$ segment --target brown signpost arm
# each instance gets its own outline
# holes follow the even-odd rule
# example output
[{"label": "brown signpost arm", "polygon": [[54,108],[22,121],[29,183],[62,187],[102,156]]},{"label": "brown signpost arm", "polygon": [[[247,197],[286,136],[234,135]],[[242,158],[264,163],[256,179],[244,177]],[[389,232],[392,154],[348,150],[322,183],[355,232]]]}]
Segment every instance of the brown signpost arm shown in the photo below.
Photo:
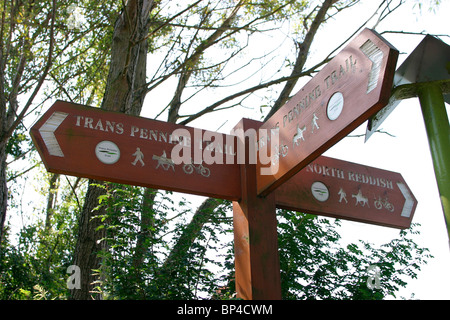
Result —
[{"label": "brown signpost arm", "polygon": [[[186,126],[118,113],[58,100],[31,128],[30,133],[36,147],[48,171],[55,173],[73,175],[92,179],[174,191],[230,200],[237,200],[240,196],[239,167],[236,161],[229,165],[227,159],[234,157],[234,143],[235,137]],[[211,139],[215,144],[210,147]],[[178,163],[174,157],[180,158]]]},{"label": "brown signpost arm", "polygon": [[[274,300],[281,299],[281,287],[277,235],[277,226],[275,198],[273,194],[263,198],[257,196],[256,181],[256,165],[246,161],[241,167],[242,199],[233,202],[233,215],[235,250],[235,274],[237,297],[248,300]],[[243,118],[235,128],[239,128],[245,131],[250,128],[257,129],[261,123]],[[249,151],[247,139],[246,144],[246,151]],[[245,152],[247,157],[249,152]]]},{"label": "brown signpost arm", "polygon": [[[311,162],[359,126],[371,116],[387,105],[390,96],[395,68],[398,56],[398,51],[375,31],[366,28],[344,48],[289,100],[284,106],[279,109],[262,125],[259,140],[261,154],[268,154],[273,159],[269,163],[258,163],[258,169],[272,169],[273,175],[258,174],[258,195],[266,195],[273,191]],[[273,140],[267,133],[276,128],[279,130],[279,140]]]}]

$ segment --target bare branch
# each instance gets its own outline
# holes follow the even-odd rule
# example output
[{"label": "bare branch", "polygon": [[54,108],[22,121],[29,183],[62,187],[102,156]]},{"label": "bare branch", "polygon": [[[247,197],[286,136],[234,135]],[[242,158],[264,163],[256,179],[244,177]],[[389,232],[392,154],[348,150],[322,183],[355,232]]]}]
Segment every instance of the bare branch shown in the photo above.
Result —
[{"label": "bare branch", "polygon": [[172,21],[181,15],[188,11],[202,1],[203,0],[198,0],[198,1],[189,6],[185,9],[176,14],[163,23],[154,30],[151,32],[145,37],[137,41],[135,44],[137,44],[148,39],[152,36],[156,34],[157,32],[163,28],[168,25],[170,25],[171,21]]},{"label": "bare branch", "polygon": [[36,167],[40,165],[40,163],[36,163],[36,164],[21,172],[16,174],[16,175],[13,176],[8,178],[7,181],[8,182],[12,181],[21,176],[25,174],[30,171]]},{"label": "bare branch", "polygon": [[[352,38],[364,28],[366,27],[370,20],[372,20],[378,13],[378,12],[383,6],[386,2],[388,7],[390,1],[386,0],[382,0],[380,4],[371,16],[366,19],[353,33],[348,36],[345,40],[329,53],[325,59],[325,60],[329,61],[338,50],[340,49]],[[385,32],[383,32],[379,34],[383,34]],[[391,9],[390,13],[393,11]]]},{"label": "bare branch", "polygon": [[382,21],[393,12],[401,6],[404,2],[403,0],[400,0],[398,4],[393,8],[391,10],[390,5],[392,4],[393,0],[386,0],[386,5],[385,7],[380,14],[380,15],[376,22],[372,28],[373,29],[375,29],[379,24]]},{"label": "bare branch", "polygon": [[[363,137],[367,134],[363,133],[365,134],[349,135],[345,137],[347,138],[352,138]],[[380,130],[376,130],[374,133],[376,132],[377,133],[387,134],[389,136],[394,137],[396,136],[388,132]]]},{"label": "bare branch", "polygon": [[288,99],[299,78],[294,76],[300,74],[307,60],[308,55],[311,45],[320,25],[322,24],[325,18],[326,14],[328,10],[333,4],[334,0],[325,0],[322,5],[319,9],[308,30],[302,43],[298,43],[298,53],[296,61],[293,69],[291,73],[291,79],[287,80],[285,85],[282,91],[270,111],[266,117],[266,119],[273,115],[281,106],[285,104]]},{"label": "bare branch", "polygon": [[[181,106],[181,95],[187,84],[192,74],[193,70],[192,66],[196,66],[198,63],[205,50],[212,46],[225,37],[222,35],[228,30],[236,16],[242,5],[243,1],[239,1],[239,2],[230,14],[224,21],[218,29],[205,40],[201,42],[191,55],[187,58],[183,64],[183,71],[179,78],[178,85],[173,98],[170,104],[169,110],[168,121],[175,123],[179,117],[179,110]],[[229,35],[224,36],[228,37]]]},{"label": "bare branch", "polygon": [[[429,33],[424,32],[426,31],[419,32],[403,31],[399,31],[387,30],[379,33],[382,35],[385,34],[396,34],[413,35],[417,35],[422,36],[429,35]],[[450,35],[448,34],[432,34],[432,36],[437,37],[449,37],[450,39]]]},{"label": "bare branch", "polygon": [[23,108],[21,112],[16,119],[8,129],[7,127],[6,133],[1,137],[0,146],[6,144],[9,138],[20,123],[23,119],[24,116],[34,100],[46,78],[50,70],[52,63],[52,59],[53,55],[55,38],[54,37],[55,26],[56,4],[56,0],[53,0],[52,3],[51,18],[49,46],[49,49],[46,63],[39,80],[34,90]]},{"label": "bare branch", "polygon": [[273,80],[254,86],[233,94],[224,98],[205,108],[199,112],[191,116],[187,119],[179,123],[184,125],[206,114],[216,110],[216,108],[243,95],[255,92],[255,91],[269,87],[292,79],[296,79],[302,76],[306,75],[306,73],[302,73],[298,75],[294,75],[283,77]]}]

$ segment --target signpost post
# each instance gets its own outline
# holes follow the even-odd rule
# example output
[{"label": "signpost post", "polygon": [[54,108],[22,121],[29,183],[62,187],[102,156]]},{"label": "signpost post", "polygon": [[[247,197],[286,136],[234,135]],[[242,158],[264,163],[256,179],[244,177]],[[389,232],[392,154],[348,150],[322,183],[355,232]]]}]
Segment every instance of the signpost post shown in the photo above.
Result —
[{"label": "signpost post", "polygon": [[[239,297],[246,299],[281,299],[281,286],[278,253],[276,207],[398,228],[409,228],[417,202],[400,174],[320,156],[320,154],[383,106],[389,97],[397,51],[374,32],[366,29],[327,65],[290,101],[265,123],[243,118],[229,135],[112,112],[61,101],[57,101],[37,122],[31,129],[31,136],[48,171],[94,179],[175,191],[232,200],[235,243],[236,288]],[[279,144],[270,148],[270,162],[280,169],[270,175],[261,175],[263,164],[251,158],[256,153],[267,152],[269,144],[275,142],[266,132],[279,127]]]},{"label": "signpost post", "polygon": [[235,127],[235,131],[242,133],[237,139],[244,143],[247,157],[245,163],[241,165],[242,197],[237,201],[233,201],[233,220],[235,255],[235,277],[236,289],[238,297],[248,300],[254,300],[281,299],[281,285],[278,249],[278,243],[275,196],[271,194],[263,198],[257,196],[256,183],[256,164],[252,164],[249,160],[253,145],[249,142],[256,137],[251,136],[247,139],[243,136],[244,132],[252,131],[260,127],[260,122],[247,119],[242,119]]}]

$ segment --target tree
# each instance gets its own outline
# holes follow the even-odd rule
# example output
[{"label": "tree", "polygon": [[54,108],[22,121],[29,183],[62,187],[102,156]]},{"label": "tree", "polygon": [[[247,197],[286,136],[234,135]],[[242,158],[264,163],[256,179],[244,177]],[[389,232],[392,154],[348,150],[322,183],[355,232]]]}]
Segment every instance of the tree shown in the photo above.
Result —
[{"label": "tree", "polygon": [[[3,228],[6,217],[6,205],[8,195],[6,181],[6,165],[7,145],[15,130],[19,125],[41,87],[50,69],[52,63],[55,37],[54,33],[56,9],[56,0],[52,4],[45,14],[42,9],[32,4],[22,5],[16,2],[9,3],[2,1],[2,31],[0,47],[0,114],[1,118],[0,127],[0,229],[0,244],[3,237]],[[47,54],[38,54],[37,57],[42,59],[43,68],[36,74],[36,70],[26,69],[27,63],[31,57],[31,46],[30,39],[35,39],[42,35],[50,42]],[[28,24],[17,24],[25,19],[35,18],[33,11],[41,11],[45,20],[42,27],[36,29],[33,35]],[[37,81],[34,91],[22,109],[19,113],[18,96],[25,86],[29,86],[31,81]],[[25,82],[21,84],[25,72],[29,77]],[[10,14],[8,21],[6,15],[8,10]],[[36,23],[36,18],[31,22]],[[43,27],[47,29],[45,32]]]},{"label": "tree", "polygon": [[[149,15],[153,5],[153,1],[128,1],[115,23],[111,49],[111,59],[109,65],[109,71],[101,107],[106,110],[122,112],[139,116],[141,110],[144,96],[143,89],[146,79],[147,43],[146,39],[149,29]],[[74,264],[80,267],[82,288],[73,290],[73,299],[87,299],[90,289],[89,284],[94,282],[90,271],[99,267],[99,259],[97,253],[101,250],[104,243],[99,241],[104,236],[98,230],[99,225],[95,223],[99,219],[93,219],[99,212],[94,211],[98,204],[98,199],[103,193],[103,189],[97,186],[102,183],[91,181],[86,195],[86,199],[80,217],[78,240],[75,253]]]},{"label": "tree", "polygon": [[[1,1],[0,79],[0,247],[4,232],[8,198],[7,177],[6,173],[9,165],[15,161],[30,155],[29,140],[24,133],[26,120],[42,107],[46,100],[59,97],[82,103],[95,104],[98,100],[98,94],[103,94],[105,71],[105,60],[110,48],[110,22],[117,9],[113,1],[105,1],[96,4],[88,2],[82,4],[86,19],[75,24],[71,23],[76,17],[74,11],[75,6],[81,8],[77,1],[56,2],[58,1]],[[16,173],[14,178],[22,173]]]}]

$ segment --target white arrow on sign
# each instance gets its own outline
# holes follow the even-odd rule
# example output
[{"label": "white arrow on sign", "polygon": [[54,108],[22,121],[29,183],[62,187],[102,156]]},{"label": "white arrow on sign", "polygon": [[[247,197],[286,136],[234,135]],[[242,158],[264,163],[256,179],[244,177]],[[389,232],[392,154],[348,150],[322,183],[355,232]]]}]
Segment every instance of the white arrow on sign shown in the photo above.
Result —
[{"label": "white arrow on sign", "polygon": [[367,90],[367,94],[377,87],[379,76],[381,69],[381,63],[383,60],[383,53],[371,40],[367,40],[359,49],[366,55],[369,60],[371,60],[372,64],[371,70],[369,74],[369,78]]},{"label": "white arrow on sign", "polygon": [[54,133],[62,122],[63,122],[68,115],[68,113],[58,112],[54,112],[41,127],[39,131],[45,144],[50,155],[60,157],[64,157],[64,155]]},{"label": "white arrow on sign", "polygon": [[401,216],[409,218],[413,209],[414,203],[415,202],[411,194],[408,189],[403,183],[397,182],[397,184],[401,192],[405,199],[405,202],[402,211]]}]

